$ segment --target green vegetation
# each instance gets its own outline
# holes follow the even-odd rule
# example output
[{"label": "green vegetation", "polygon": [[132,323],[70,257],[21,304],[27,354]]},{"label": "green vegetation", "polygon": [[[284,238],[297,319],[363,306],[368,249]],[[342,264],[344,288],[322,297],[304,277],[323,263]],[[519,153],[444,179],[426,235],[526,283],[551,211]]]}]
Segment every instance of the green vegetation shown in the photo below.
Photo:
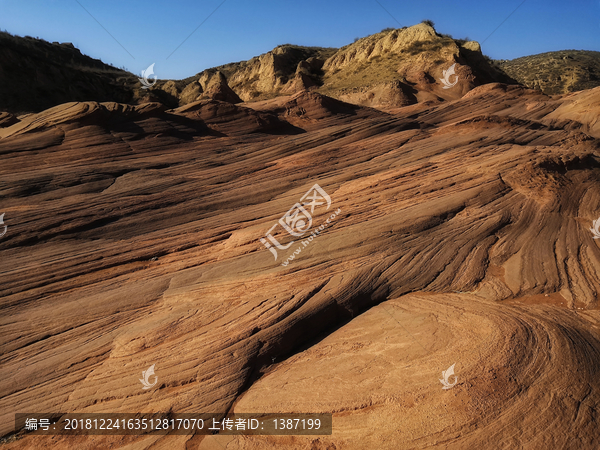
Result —
[{"label": "green vegetation", "polygon": [[449,42],[439,41],[435,42],[431,41],[413,41],[409,46],[402,50],[402,52],[405,52],[413,56],[420,53],[427,52],[435,52],[441,49],[443,46]]}]

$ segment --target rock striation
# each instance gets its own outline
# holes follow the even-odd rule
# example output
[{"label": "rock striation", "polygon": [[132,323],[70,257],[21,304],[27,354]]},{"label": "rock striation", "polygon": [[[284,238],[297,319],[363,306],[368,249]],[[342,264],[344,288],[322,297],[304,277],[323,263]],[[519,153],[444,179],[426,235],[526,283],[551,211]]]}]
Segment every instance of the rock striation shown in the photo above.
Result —
[{"label": "rock striation", "polygon": [[[1,239],[0,319],[0,430],[6,449],[71,448],[157,449],[284,448],[348,449],[485,448],[491,441],[501,448],[597,448],[600,443],[596,412],[600,400],[599,337],[600,247],[590,228],[600,213],[600,137],[596,119],[600,113],[600,88],[555,98],[518,86],[495,83],[476,86],[458,100],[430,101],[383,110],[353,105],[308,90],[255,104],[255,108],[209,99],[168,110],[158,104],[68,103],[24,118],[0,130],[2,205],[7,232]],[[46,437],[13,431],[15,412],[331,412],[335,427],[332,436],[134,436]],[[329,211],[324,202],[312,211],[313,228],[340,211],[324,231],[299,253],[300,240],[279,227],[273,236],[289,248],[274,255],[259,240],[317,183],[332,200]],[[141,389],[140,374],[154,364],[158,383],[150,390]],[[440,375],[454,363],[458,381],[452,389],[442,390]]]}]

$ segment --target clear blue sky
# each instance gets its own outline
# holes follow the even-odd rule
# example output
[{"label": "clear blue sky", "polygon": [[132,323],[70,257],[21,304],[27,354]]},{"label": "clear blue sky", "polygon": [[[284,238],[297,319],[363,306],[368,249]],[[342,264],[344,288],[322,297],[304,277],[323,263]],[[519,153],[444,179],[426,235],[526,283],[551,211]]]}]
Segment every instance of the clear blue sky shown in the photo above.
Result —
[{"label": "clear blue sky", "polygon": [[[414,0],[410,1],[388,0],[373,0],[227,0],[188,38],[191,34],[224,0],[173,0],[169,2],[153,0],[0,0],[0,28],[16,35],[39,37],[48,41],[71,42],[85,54],[138,74],[151,63],[155,63],[155,75],[163,79],[180,79],[221,64],[249,59],[284,43],[312,46],[339,47],[351,43],[354,39],[378,32],[387,27],[411,26],[425,19],[434,20],[438,32],[451,34],[456,38],[468,37],[481,43],[484,53],[495,59],[507,59],[549,51],[568,49],[600,50],[600,0],[528,0],[509,17],[523,0],[490,1],[486,0]],[[487,37],[506,19],[492,35]]]}]

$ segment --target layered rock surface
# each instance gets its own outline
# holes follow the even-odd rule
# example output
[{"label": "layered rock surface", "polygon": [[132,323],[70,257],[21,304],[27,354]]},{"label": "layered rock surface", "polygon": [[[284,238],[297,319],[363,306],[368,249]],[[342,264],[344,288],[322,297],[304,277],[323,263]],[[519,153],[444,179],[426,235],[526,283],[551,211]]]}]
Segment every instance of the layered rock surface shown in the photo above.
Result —
[{"label": "layered rock surface", "polygon": [[[517,86],[490,84],[473,89],[461,99],[378,110],[344,103],[310,91],[246,106],[204,99],[168,112],[154,103],[137,107],[89,102],[63,105],[0,129],[2,211],[8,232],[0,239],[1,279],[0,434],[10,436],[4,448],[254,449],[273,448],[357,449],[368,448],[597,448],[600,441],[598,422],[600,341],[599,332],[600,248],[589,228],[600,212],[600,144],[596,120],[600,111],[600,89],[555,99]],[[14,412],[333,412],[334,430],[332,436],[293,437],[158,436],[69,438],[22,435],[12,437]],[[259,240],[317,182],[331,198],[331,208],[315,208],[312,228],[324,223],[334,209],[341,211],[327,228],[291,260],[300,240],[274,258]],[[456,363],[458,385],[442,391],[441,372]],[[140,374],[154,363],[159,384],[143,391]],[[295,239],[279,228],[273,234],[284,245]]]}]

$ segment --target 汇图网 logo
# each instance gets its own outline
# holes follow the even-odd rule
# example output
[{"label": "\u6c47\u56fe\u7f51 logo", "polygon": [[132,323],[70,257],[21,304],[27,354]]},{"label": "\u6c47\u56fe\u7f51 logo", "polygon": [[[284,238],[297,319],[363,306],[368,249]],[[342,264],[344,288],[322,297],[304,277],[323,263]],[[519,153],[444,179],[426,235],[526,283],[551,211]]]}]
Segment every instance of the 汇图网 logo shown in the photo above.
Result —
[{"label": "\u6c47\u56fe\u7f51 logo", "polygon": [[[456,85],[458,81],[458,77],[455,73],[455,67],[456,63],[455,63],[446,70],[445,71],[444,69],[442,74],[444,78],[440,78],[441,81],[444,85],[443,89],[448,89]],[[456,75],[455,81],[451,84],[449,79],[452,75]]]},{"label": "\u6c47\u56fe\u7f51 logo", "polygon": [[0,226],[4,225],[3,226],[3,230],[1,226],[0,229],[0,237],[4,236],[6,234],[7,230],[7,226],[5,225],[4,224],[3,220],[5,213],[2,213],[0,216]]},{"label": "\u6c47\u56fe\u7f51 logo", "polygon": [[295,242],[292,241],[285,245],[280,244],[272,234],[273,230],[279,225],[289,234],[295,237],[299,237],[305,234],[312,226],[312,215],[316,207],[326,204],[326,211],[331,207],[331,198],[317,183],[310,188],[308,192],[283,215],[278,222],[269,229],[265,235],[268,239],[262,238],[260,240],[271,252],[277,261],[278,257],[276,249],[282,250],[286,250]]},{"label": "\u6c47\u56fe\u7f51 logo", "polygon": [[[441,389],[449,389],[455,386],[457,382],[458,377],[454,374],[454,370],[455,364],[451,365],[447,370],[442,372],[443,379],[439,379],[439,381],[443,384],[443,388]],[[449,381],[449,377],[451,376],[454,375],[454,379],[454,383],[450,383]]]},{"label": "\u6c47\u56fe\u7f51 logo", "polygon": [[[155,364],[151,365],[147,370],[142,372],[142,374],[143,378],[138,380],[144,385],[143,389],[149,389],[155,386],[159,378],[155,375],[154,370]],[[153,374],[155,377],[154,383],[150,383],[149,379]]]},{"label": "\u6c47\u56fe\u7f51 logo", "polygon": [[[594,235],[593,239],[599,239],[600,237],[600,218],[596,219],[598,220],[593,221],[592,226],[594,227],[589,229],[593,234]],[[1,219],[1,215],[0,217]],[[1,220],[0,222],[1,224]]]},{"label": "\u6c47\u56fe\u7f51 logo", "polygon": [[139,80],[142,84],[142,89],[148,89],[156,84],[157,80],[157,78],[155,75],[154,77],[151,84],[148,80],[148,78],[154,74],[153,70],[155,63],[152,63],[146,70],[142,70],[141,74],[142,78],[138,78]]}]

